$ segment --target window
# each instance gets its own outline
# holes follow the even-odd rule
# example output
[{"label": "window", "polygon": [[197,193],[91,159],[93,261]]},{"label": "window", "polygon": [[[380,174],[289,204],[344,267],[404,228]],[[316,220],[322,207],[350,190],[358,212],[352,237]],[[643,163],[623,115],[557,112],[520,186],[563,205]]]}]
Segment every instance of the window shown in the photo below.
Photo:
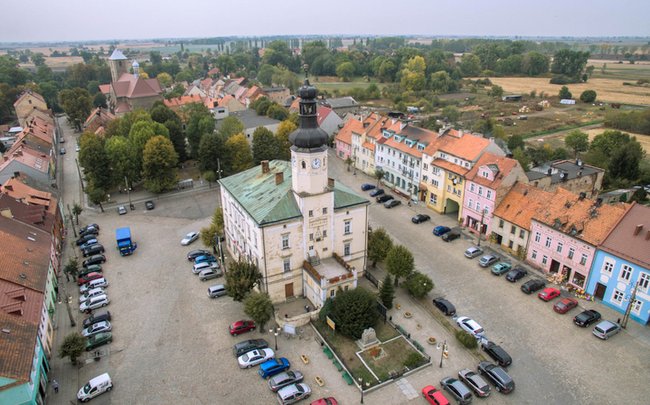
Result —
[{"label": "window", "polygon": [[548,258],[545,254],[542,259],[542,265],[546,265],[548,260]]},{"label": "window", "polygon": [[282,236],[282,249],[289,249],[289,234],[285,234],[283,235]]},{"label": "window", "polygon": [[432,205],[437,205],[437,195],[433,193],[430,193],[430,199],[429,203]]},{"label": "window", "polygon": [[313,217],[313,210],[309,210],[308,215],[309,217]]},{"label": "window", "polygon": [[605,263],[604,261],[602,272],[604,273],[608,273],[611,275],[614,266],[612,262],[606,261]]},{"label": "window", "polygon": [[499,221],[499,228],[503,228],[504,226],[504,221],[505,220],[501,219]]},{"label": "window", "polygon": [[312,241],[314,240],[314,236],[313,233],[310,233],[309,236],[309,240]]},{"label": "window", "polygon": [[328,210],[327,212],[327,207],[324,207],[322,210],[322,212],[324,215],[327,214]]},{"label": "window", "polygon": [[511,249],[513,249],[514,244],[512,240],[510,240],[508,244],[508,247]]},{"label": "window", "polygon": [[323,238],[327,237],[327,230],[323,230],[322,234]]},{"label": "window", "polygon": [[483,194],[483,189],[480,185],[478,189],[478,194],[481,195]]},{"label": "window", "polygon": [[581,256],[580,263],[580,265],[585,265],[587,261],[588,256],[586,256],[588,255],[583,253]]},{"label": "window", "polygon": [[648,288],[650,284],[650,274],[642,272],[640,275],[639,280],[639,288],[643,290],[647,293],[648,292]]},{"label": "window", "polygon": [[290,260],[290,258],[285,258],[283,262],[283,269],[285,273],[291,271]]},{"label": "window", "polygon": [[535,237],[535,242],[540,242],[541,238],[541,234],[540,232],[536,232]]},{"label": "window", "polygon": [[569,250],[568,254],[568,258],[571,259],[573,259],[575,252],[575,250],[572,246]]},{"label": "window", "polygon": [[330,297],[333,298],[335,294],[335,290],[333,287],[330,291]]},{"label": "window", "polygon": [[632,273],[632,269],[631,267],[627,265],[623,265],[621,269],[621,274],[620,272],[619,280],[626,281],[624,282],[629,282]]},{"label": "window", "polygon": [[537,257],[537,251],[535,250],[533,250],[531,254],[531,258],[535,260]]},{"label": "window", "polygon": [[475,191],[475,185],[476,184],[472,183],[470,185],[470,191],[473,192]]},{"label": "window", "polygon": [[471,209],[473,209],[473,200],[471,199],[469,199],[468,207]]},{"label": "window", "polygon": [[514,235],[516,232],[516,226],[512,225],[511,226],[511,231],[510,233]]},{"label": "window", "polygon": [[620,305],[622,304],[624,296],[624,293],[621,291],[617,289],[615,289],[612,297],[612,301],[617,304]]},{"label": "window", "polygon": [[344,223],[344,234],[351,234],[351,220],[345,220]]},{"label": "window", "polygon": [[546,237],[545,247],[551,247],[552,240],[551,237]]},{"label": "window", "polygon": [[563,244],[562,242],[558,242],[556,249],[557,254],[558,253],[561,253],[563,248]]},{"label": "window", "polygon": [[439,188],[439,182],[437,180],[433,179],[432,178],[431,183],[435,188]]},{"label": "window", "polygon": [[351,253],[351,249],[349,241],[348,243],[344,243],[344,256],[349,256]]},{"label": "window", "polygon": [[642,306],[642,301],[635,299],[635,300],[632,305],[632,312],[638,315],[640,314]]},{"label": "window", "polygon": [[525,231],[524,229],[520,229],[519,235],[520,236],[518,237],[523,239],[525,236]]},{"label": "window", "polygon": [[491,200],[489,199],[491,199],[492,192],[491,190],[487,190],[487,197],[486,195],[487,199]]}]

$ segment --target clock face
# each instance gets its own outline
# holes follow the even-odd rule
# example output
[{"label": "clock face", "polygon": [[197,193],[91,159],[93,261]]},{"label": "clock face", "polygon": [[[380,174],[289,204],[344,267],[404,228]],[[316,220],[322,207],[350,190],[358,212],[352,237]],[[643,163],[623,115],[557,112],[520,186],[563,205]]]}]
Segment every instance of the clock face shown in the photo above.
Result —
[{"label": "clock face", "polygon": [[321,160],[319,158],[315,158],[312,162],[312,166],[315,170],[316,169],[320,168],[321,164]]}]

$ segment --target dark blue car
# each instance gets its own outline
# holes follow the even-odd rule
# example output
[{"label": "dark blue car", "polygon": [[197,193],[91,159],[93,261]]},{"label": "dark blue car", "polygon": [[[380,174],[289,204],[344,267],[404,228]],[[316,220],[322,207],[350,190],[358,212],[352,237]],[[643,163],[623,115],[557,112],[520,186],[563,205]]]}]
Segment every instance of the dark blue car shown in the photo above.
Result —
[{"label": "dark blue car", "polygon": [[436,226],[433,230],[433,234],[437,236],[441,236],[451,231],[452,230],[448,227],[444,226]]},{"label": "dark blue car", "polygon": [[375,189],[368,194],[372,197],[376,197],[381,195],[385,193],[386,192],[382,189]]},{"label": "dark blue car", "polygon": [[365,183],[361,185],[361,189],[362,191],[366,191],[371,190],[376,188],[376,186],[372,184],[368,183]]}]

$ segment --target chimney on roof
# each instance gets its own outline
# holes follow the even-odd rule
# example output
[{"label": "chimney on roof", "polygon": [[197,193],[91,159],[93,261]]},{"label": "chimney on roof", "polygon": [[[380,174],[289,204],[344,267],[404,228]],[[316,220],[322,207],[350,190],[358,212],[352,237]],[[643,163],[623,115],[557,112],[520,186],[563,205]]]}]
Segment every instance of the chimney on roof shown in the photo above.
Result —
[{"label": "chimney on roof", "polygon": [[278,172],[280,173],[275,173],[275,184],[278,185],[282,183],[283,183],[284,179],[283,174],[283,172]]},{"label": "chimney on roof", "polygon": [[369,122],[363,122],[363,128],[367,128],[370,124]]},{"label": "chimney on roof", "polygon": [[597,207],[600,207],[602,205],[603,199],[601,198],[597,198],[595,204],[593,204]]},{"label": "chimney on roof", "polygon": [[552,168],[548,168],[547,173],[547,175],[551,176],[552,174]]},{"label": "chimney on roof", "polygon": [[330,188],[334,188],[335,184],[335,180],[332,178],[328,178],[328,187]]},{"label": "chimney on roof", "polygon": [[584,192],[580,192],[579,196],[579,200],[584,200],[586,197],[586,193]]},{"label": "chimney on roof", "polygon": [[635,226],[634,236],[638,235],[641,231],[643,227],[643,224],[639,224]]},{"label": "chimney on roof", "polygon": [[19,178],[20,177],[20,173],[19,171],[15,171],[13,174],[14,179],[15,178]]},{"label": "chimney on roof", "polygon": [[576,165],[581,168],[582,168],[583,164],[582,160],[578,158],[576,161]]},{"label": "chimney on roof", "polygon": [[262,162],[261,160],[262,173],[264,174],[269,173],[270,169],[269,168],[269,161],[267,160],[263,160]]}]

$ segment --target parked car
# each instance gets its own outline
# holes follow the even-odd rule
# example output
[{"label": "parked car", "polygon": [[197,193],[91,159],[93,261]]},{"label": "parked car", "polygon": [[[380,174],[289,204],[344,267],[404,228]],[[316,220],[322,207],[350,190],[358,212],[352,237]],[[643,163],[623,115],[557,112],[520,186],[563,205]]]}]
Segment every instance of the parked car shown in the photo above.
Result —
[{"label": "parked car", "polygon": [[411,221],[415,224],[417,224],[428,221],[430,220],[430,216],[425,214],[418,214],[413,217],[412,217]]},{"label": "parked car", "polygon": [[375,188],[377,189],[374,189],[368,194],[372,197],[377,197],[385,193],[385,190],[380,188]]},{"label": "parked car", "polygon": [[80,286],[79,291],[81,295],[85,294],[91,290],[93,289],[100,288],[104,288],[108,286],[108,281],[103,277],[91,281],[87,283]]},{"label": "parked car", "polygon": [[531,279],[522,284],[520,288],[522,292],[527,293],[525,294],[530,294],[540,289],[545,287],[545,283],[543,280],[537,279]]},{"label": "parked car", "polygon": [[110,332],[112,329],[111,323],[108,321],[103,321],[94,324],[82,330],[81,334],[85,337],[93,336],[99,333],[106,332]]},{"label": "parked car", "polygon": [[391,195],[389,194],[385,194],[376,198],[376,202],[379,203],[384,203],[390,200],[394,199],[395,198]]},{"label": "parked car", "polygon": [[303,374],[298,371],[286,371],[280,373],[269,379],[268,384],[271,391],[276,392],[281,388],[288,385],[301,382],[304,378]]},{"label": "parked car", "polygon": [[87,257],[93,255],[104,253],[105,250],[102,244],[96,244],[91,246],[90,246],[82,250],[83,257]]},{"label": "parked car", "polygon": [[497,262],[499,259],[497,256],[490,254],[482,256],[479,260],[479,266],[486,268]]},{"label": "parked car", "polygon": [[500,276],[506,273],[511,270],[512,267],[511,264],[504,262],[499,262],[492,267],[491,272],[494,275]]},{"label": "parked car", "polygon": [[93,227],[94,226],[90,226],[83,229],[83,230],[79,232],[79,236],[80,238],[88,235],[94,235],[95,239],[99,232],[99,228]]},{"label": "parked car", "polygon": [[610,337],[620,332],[621,326],[617,323],[605,320],[595,326],[592,332],[595,336],[601,339],[606,340]]},{"label": "parked car", "polygon": [[87,273],[82,276],[79,276],[77,282],[79,287],[80,286],[88,282],[95,279],[102,278],[103,276],[101,273],[93,272],[89,273]]},{"label": "parked car", "polygon": [[461,235],[459,231],[455,230],[453,230],[451,231],[446,233],[441,236],[441,239],[446,242],[450,242],[456,239],[460,238]]},{"label": "parked car", "polygon": [[98,255],[94,255],[83,261],[82,265],[84,266],[82,267],[86,267],[90,265],[99,264],[106,262],[106,257],[102,254],[96,254]]},{"label": "parked car", "polygon": [[446,315],[449,316],[454,316],[456,313],[456,309],[454,305],[446,299],[442,298],[435,298],[437,299],[433,299],[433,304],[441,311]]},{"label": "parked car", "polygon": [[289,360],[284,357],[279,358],[275,358],[268,360],[261,364],[258,373],[262,378],[267,379],[277,374],[285,371],[290,368],[290,364]]},{"label": "parked car", "polygon": [[119,205],[117,209],[119,215],[123,215],[128,213],[127,212],[126,208],[122,205]]},{"label": "parked car", "polygon": [[198,233],[200,232],[189,232],[181,241],[181,245],[186,246],[192,243],[198,239],[200,234]]},{"label": "parked car", "polygon": [[513,391],[515,387],[514,381],[503,368],[499,366],[486,361],[481,361],[478,366],[478,371],[483,375],[494,385],[496,390],[504,394],[507,394]]},{"label": "parked car", "polygon": [[111,319],[111,313],[108,311],[104,311],[100,312],[97,312],[84,319],[82,325],[83,328],[86,328],[93,324],[103,321],[110,321]]},{"label": "parked car", "polygon": [[219,284],[208,287],[207,294],[209,298],[218,298],[218,297],[227,295],[227,291],[225,285],[221,284]]},{"label": "parked car", "polygon": [[102,269],[101,265],[97,264],[93,265],[90,265],[84,268],[80,269],[78,273],[78,277],[82,277],[92,272],[102,273]]},{"label": "parked car", "polygon": [[92,223],[91,223],[79,229],[79,234],[82,234],[90,228],[93,228],[97,230],[97,234],[100,229],[100,227],[98,224]]},{"label": "parked car", "polygon": [[490,387],[488,383],[481,377],[481,375],[469,369],[463,369],[458,372],[459,379],[465,383],[478,397],[488,397],[490,394]]},{"label": "parked car", "polygon": [[573,318],[573,322],[577,325],[581,327],[586,327],[595,322],[601,319],[601,315],[598,311],[592,310],[585,310]]},{"label": "parked car", "polygon": [[433,228],[433,234],[436,236],[441,236],[451,231],[451,229],[450,228],[445,226],[440,225]]},{"label": "parked car", "polygon": [[80,246],[84,244],[93,239],[96,239],[96,234],[88,234],[81,236],[77,239],[76,244],[78,246]]},{"label": "parked car", "polygon": [[455,320],[459,327],[472,335],[476,337],[481,337],[484,333],[484,329],[474,320],[468,317],[459,317]]},{"label": "parked car", "polygon": [[401,201],[399,200],[393,199],[384,203],[384,207],[388,209],[401,205]]},{"label": "parked car", "polygon": [[62,155],[66,154],[66,150],[65,147],[61,147],[60,150],[60,154]]},{"label": "parked car", "polygon": [[578,306],[578,301],[572,298],[564,298],[558,302],[553,306],[553,310],[557,313],[562,314],[564,314],[570,310]]},{"label": "parked car", "polygon": [[233,352],[236,357],[238,357],[250,351],[258,349],[263,349],[268,347],[268,342],[263,339],[252,339],[250,340],[246,340],[238,343],[233,346]]},{"label": "parked car", "polygon": [[80,248],[82,251],[94,245],[98,244],[98,239],[91,239],[81,245]]},{"label": "parked car", "polygon": [[203,270],[199,273],[199,280],[201,281],[205,281],[223,276],[223,272],[218,268],[214,269],[211,268]]},{"label": "parked car", "polygon": [[268,347],[264,349],[254,350],[246,353],[238,357],[238,363],[240,368],[249,368],[256,365],[260,364],[274,357],[274,351]]},{"label": "parked car", "polygon": [[515,282],[521,279],[527,275],[528,274],[527,270],[522,267],[518,266],[515,266],[515,268],[509,271],[506,275],[506,280],[511,282]]},{"label": "parked car", "polygon": [[196,249],[198,250],[193,250],[189,252],[188,251],[187,257],[188,261],[194,261],[197,257],[207,255],[211,254],[210,253],[209,251],[202,249]]},{"label": "parked car", "polygon": [[500,346],[493,342],[486,339],[480,339],[480,345],[484,351],[502,367],[506,367],[512,364],[512,359],[510,355]]},{"label": "parked car", "polygon": [[365,183],[361,185],[361,189],[362,191],[366,191],[371,190],[376,188],[375,184]]},{"label": "parked car", "polygon": [[214,256],[210,254],[206,254],[206,255],[196,257],[194,261],[195,264],[197,264],[205,262],[217,262],[217,258]]},{"label": "parked car", "polygon": [[146,210],[152,210],[156,207],[153,201],[149,200],[146,201],[145,202],[145,206]]},{"label": "parked car", "polygon": [[311,402],[310,405],[338,405],[338,404],[337,400],[333,397],[325,397]]},{"label": "parked car", "polygon": [[451,396],[457,400],[460,405],[466,405],[471,403],[472,399],[472,395],[470,389],[458,379],[451,377],[446,377],[441,380],[440,383],[443,389],[447,391]]},{"label": "parked car", "polygon": [[539,293],[538,292],[538,297],[542,300],[546,302],[553,300],[555,298],[560,296],[560,292],[557,288],[547,287]]},{"label": "parked car", "polygon": [[230,325],[229,330],[231,335],[234,336],[256,329],[255,323],[251,320],[239,320]]},{"label": "parked car", "polygon": [[476,246],[472,246],[465,250],[464,256],[467,258],[472,259],[482,254],[484,252],[483,251],[480,247]]},{"label": "parked car", "polygon": [[80,152],[80,146],[78,143],[75,147],[75,151],[78,152]]},{"label": "parked car", "polygon": [[221,266],[216,262],[209,262],[205,261],[207,262],[201,262],[197,264],[193,264],[192,271],[194,274],[198,274],[202,271],[208,269],[217,269]]},{"label": "parked car", "polygon": [[102,307],[104,307],[110,303],[107,295],[103,294],[98,296],[93,297],[81,303],[80,307],[80,312],[89,313],[93,310]]},{"label": "parked car", "polygon": [[89,337],[88,337],[85,348],[86,351],[89,351],[103,345],[108,344],[112,342],[112,332],[101,332]]},{"label": "parked car", "polygon": [[77,399],[83,402],[87,402],[92,399],[106,392],[111,391],[113,386],[112,381],[108,373],[105,373],[91,379],[78,391],[77,395]]},{"label": "parked car", "polygon": [[278,390],[277,394],[278,402],[282,405],[287,405],[292,404],[307,398],[311,395],[311,391],[310,387],[306,384],[302,383],[297,383],[286,386]]},{"label": "parked car", "polygon": [[422,394],[425,399],[429,404],[434,405],[449,405],[449,402],[442,392],[437,389],[434,386],[430,385],[426,386],[422,389]]}]

